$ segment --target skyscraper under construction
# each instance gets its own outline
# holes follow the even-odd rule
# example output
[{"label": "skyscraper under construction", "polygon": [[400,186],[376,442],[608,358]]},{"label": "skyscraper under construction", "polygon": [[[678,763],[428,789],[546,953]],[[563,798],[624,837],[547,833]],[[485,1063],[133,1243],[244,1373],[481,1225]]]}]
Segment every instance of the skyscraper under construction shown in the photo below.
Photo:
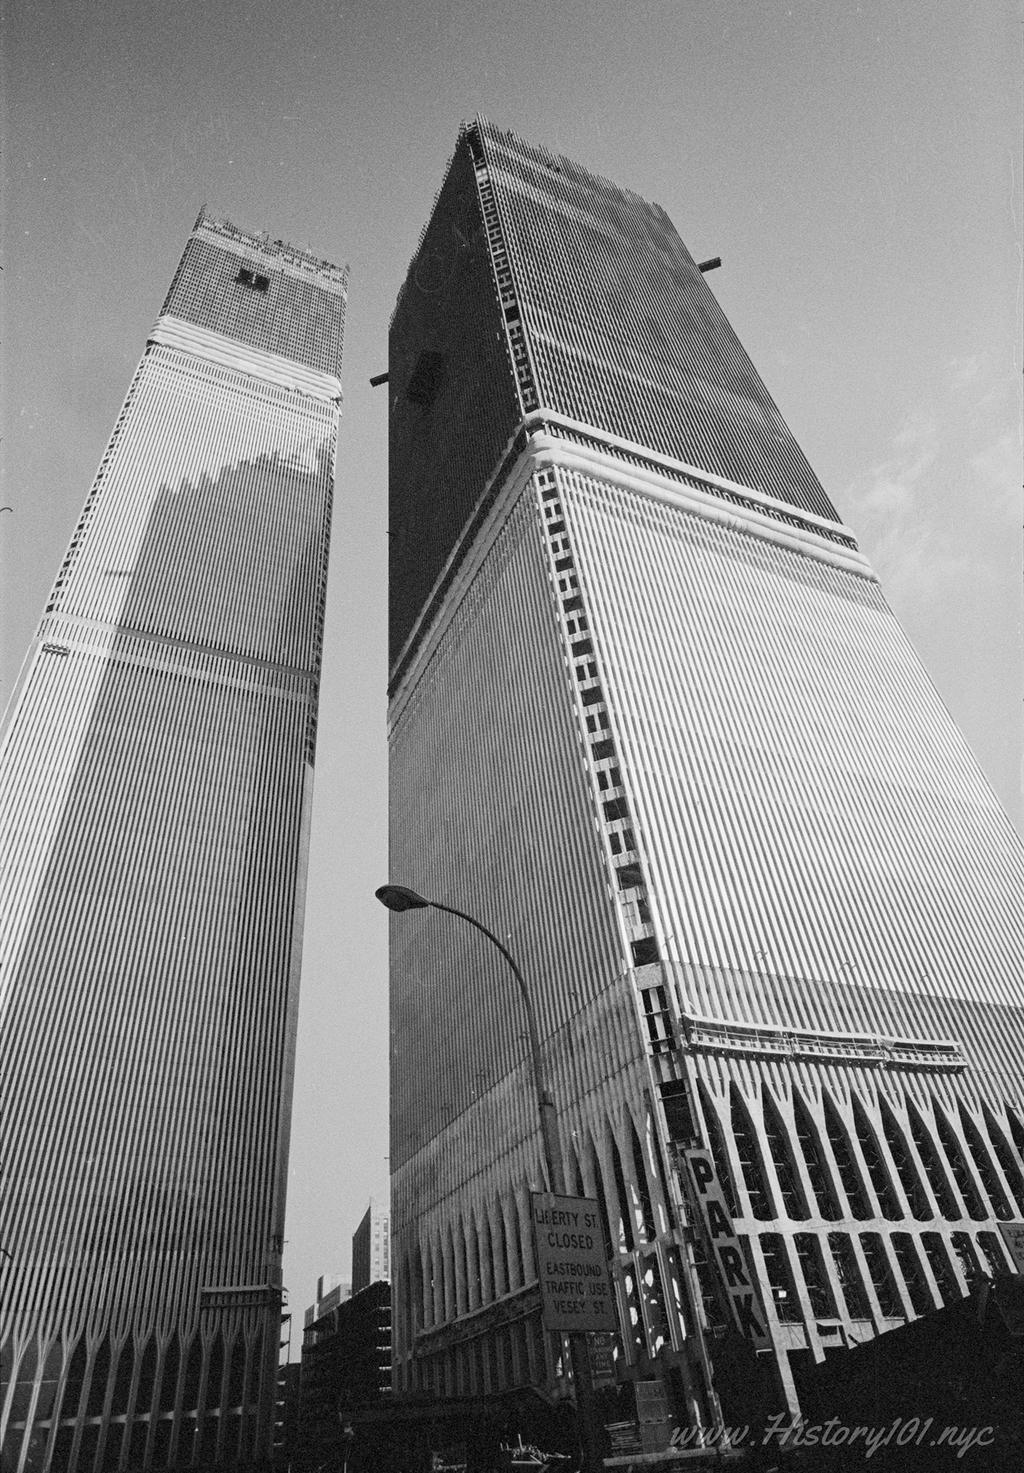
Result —
[{"label": "skyscraper under construction", "polygon": [[301,250],[201,214],[191,233],[55,582],[5,732],[0,773],[0,957],[0,1241],[7,1253],[0,1263],[0,1461],[5,1472],[250,1464],[269,1452],[280,1321],[284,1198],[308,834],[347,274]]},{"label": "skyscraper under construction", "polygon": [[[535,994],[558,1110],[566,1180],[599,1203],[620,1318],[612,1356],[616,1381],[658,1385],[676,1421],[713,1417],[703,1353],[729,1319],[772,1360],[793,1406],[793,1369],[883,1332],[962,1294],[975,1277],[1012,1266],[998,1224],[1024,1215],[1024,852],[886,603],[870,565],[823,489],[664,211],[565,158],[480,120],[464,128],[394,312],[390,342],[391,879],[473,915],[508,942]],[[544,1184],[536,1117],[514,985],[498,952],[448,915],[422,909],[392,921],[392,1188],[396,1385],[453,1395],[566,1390],[561,1341],[542,1324],[527,1194]]]}]

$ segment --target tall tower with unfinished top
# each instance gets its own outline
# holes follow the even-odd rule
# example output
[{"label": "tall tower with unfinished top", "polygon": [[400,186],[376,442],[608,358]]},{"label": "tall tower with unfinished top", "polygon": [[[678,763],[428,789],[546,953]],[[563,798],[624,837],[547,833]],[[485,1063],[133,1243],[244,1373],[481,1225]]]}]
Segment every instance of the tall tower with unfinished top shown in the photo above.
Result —
[{"label": "tall tower with unfinished top", "polygon": [[201,213],[190,236],[53,587],[5,729],[0,770],[0,1163],[0,1461],[5,1472],[250,1464],[269,1452],[281,1308],[281,1252],[303,909],[347,273],[290,246]]},{"label": "tall tower with unfinished top", "polygon": [[[814,473],[663,209],[483,119],[464,129],[393,313],[391,348],[391,879],[476,916],[507,942],[534,990],[559,1111],[566,1179],[598,1201],[619,1307],[619,1335],[594,1359],[600,1378],[646,1387],[636,1406],[668,1405],[675,1422],[710,1418],[701,1346],[726,1344],[728,1325],[772,1359],[792,1406],[801,1368],[957,1297],[975,1277],[1011,1267],[998,1223],[1024,1217],[1024,857],[1021,845],[885,602],[873,570]],[[498,953],[439,911],[418,910],[392,919],[392,1211],[397,1385],[452,1394],[511,1397],[532,1384],[556,1396],[568,1386],[560,1339],[542,1326],[527,1197],[544,1179],[516,994]]]}]

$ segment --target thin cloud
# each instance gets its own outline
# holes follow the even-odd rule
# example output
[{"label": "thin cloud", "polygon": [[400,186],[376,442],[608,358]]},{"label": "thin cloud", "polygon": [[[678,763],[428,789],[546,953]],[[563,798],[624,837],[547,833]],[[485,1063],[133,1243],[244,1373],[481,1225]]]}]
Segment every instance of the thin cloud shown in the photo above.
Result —
[{"label": "thin cloud", "polygon": [[992,376],[978,354],[950,358],[938,373],[933,404],[906,417],[894,431],[886,453],[847,489],[840,504],[850,505],[850,518],[890,597],[911,617],[916,610],[920,617],[955,594],[955,586],[964,578],[983,583],[1005,574],[1007,520],[1019,505],[1019,453],[1013,432],[1004,428],[1008,418],[996,412],[996,401],[1008,397],[1007,385]]}]

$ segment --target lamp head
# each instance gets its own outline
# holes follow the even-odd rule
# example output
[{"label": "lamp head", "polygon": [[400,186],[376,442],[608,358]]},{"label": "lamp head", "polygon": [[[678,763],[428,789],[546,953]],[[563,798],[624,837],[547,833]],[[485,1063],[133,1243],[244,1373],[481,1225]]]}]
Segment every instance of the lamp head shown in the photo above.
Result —
[{"label": "lamp head", "polygon": [[413,909],[430,907],[431,902],[409,888],[395,885],[384,885],[375,891],[376,898],[389,910],[398,913]]}]

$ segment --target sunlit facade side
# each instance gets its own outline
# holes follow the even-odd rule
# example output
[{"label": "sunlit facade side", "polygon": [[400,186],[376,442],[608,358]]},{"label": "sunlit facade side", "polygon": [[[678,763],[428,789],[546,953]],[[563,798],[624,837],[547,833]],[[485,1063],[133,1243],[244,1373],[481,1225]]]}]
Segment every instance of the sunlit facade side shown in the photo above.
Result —
[{"label": "sunlit facade side", "polygon": [[[793,1371],[957,1297],[975,1277],[1011,1267],[997,1223],[1024,1217],[1024,852],[883,598],[874,574],[806,461],[662,210],[482,120],[464,131],[393,316],[390,370],[392,507],[391,878],[476,915],[509,943],[534,989],[556,1089],[567,1181],[600,1200],[620,1311],[617,1380],[663,1380],[677,1420],[709,1417],[701,1347],[725,1321],[713,1274],[690,1244],[682,1150],[696,1141],[711,1153],[761,1306],[783,1393],[795,1408]],[[559,1341],[542,1330],[526,1200],[543,1177],[519,1014],[501,959],[448,917],[426,910],[392,921],[392,1191],[396,1386],[484,1396],[531,1384],[566,1391]],[[481,423],[465,419],[468,395],[487,408]]]},{"label": "sunlit facade side", "polygon": [[126,399],[50,596],[6,724],[0,772],[0,881],[3,893],[0,1000],[2,1298],[0,1432],[3,1471],[230,1466],[269,1454],[281,1304],[281,1252],[305,879],[347,274],[299,250],[201,214],[197,222]]}]

